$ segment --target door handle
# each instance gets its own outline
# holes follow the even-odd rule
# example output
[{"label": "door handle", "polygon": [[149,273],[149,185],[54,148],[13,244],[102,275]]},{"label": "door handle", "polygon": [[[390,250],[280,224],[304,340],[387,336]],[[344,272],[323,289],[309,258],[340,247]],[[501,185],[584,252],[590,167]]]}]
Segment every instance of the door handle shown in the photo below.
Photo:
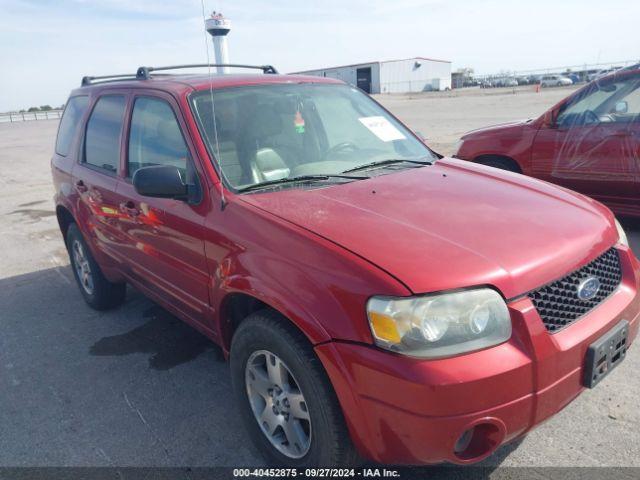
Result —
[{"label": "door handle", "polygon": [[87,192],[88,188],[84,183],[82,180],[78,180],[75,184],[76,189],[79,193],[83,193]]},{"label": "door handle", "polygon": [[125,202],[120,203],[120,210],[130,216],[133,217],[140,215],[140,211],[135,205],[133,201],[130,200]]}]

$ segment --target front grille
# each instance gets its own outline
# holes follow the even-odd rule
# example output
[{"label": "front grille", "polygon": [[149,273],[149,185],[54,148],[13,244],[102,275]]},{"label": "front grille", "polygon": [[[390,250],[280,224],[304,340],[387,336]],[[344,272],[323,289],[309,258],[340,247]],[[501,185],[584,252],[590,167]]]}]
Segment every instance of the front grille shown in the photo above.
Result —
[{"label": "front grille", "polygon": [[[618,251],[613,247],[602,255],[587,265],[561,279],[529,293],[528,296],[534,304],[548,331],[553,333],[571,324],[590,311],[615,291],[621,282],[622,276]],[[596,277],[600,282],[599,290],[593,298],[586,300],[578,298],[578,288],[581,282],[590,277]]]}]

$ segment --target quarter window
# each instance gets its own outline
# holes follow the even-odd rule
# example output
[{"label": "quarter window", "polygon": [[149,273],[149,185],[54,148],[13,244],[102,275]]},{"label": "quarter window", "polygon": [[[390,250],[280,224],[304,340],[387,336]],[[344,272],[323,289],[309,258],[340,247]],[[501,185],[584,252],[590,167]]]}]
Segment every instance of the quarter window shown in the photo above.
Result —
[{"label": "quarter window", "polygon": [[88,101],[88,96],[77,96],[69,99],[65,108],[59,127],[55,150],[59,155],[64,156],[68,155],[70,148],[79,123],[87,107]]},{"label": "quarter window", "polygon": [[183,178],[187,178],[187,168],[188,150],[179,125],[172,109],[168,103],[162,100],[146,97],[139,97],[135,102],[132,115],[128,151],[128,176],[132,177],[137,170],[144,167],[161,165],[166,166],[175,166],[182,172]]},{"label": "quarter window", "polygon": [[87,125],[85,145],[85,163],[100,168],[112,173],[116,173],[118,169],[120,150],[120,138],[125,108],[125,97],[120,95],[108,95],[100,98],[96,104]]}]

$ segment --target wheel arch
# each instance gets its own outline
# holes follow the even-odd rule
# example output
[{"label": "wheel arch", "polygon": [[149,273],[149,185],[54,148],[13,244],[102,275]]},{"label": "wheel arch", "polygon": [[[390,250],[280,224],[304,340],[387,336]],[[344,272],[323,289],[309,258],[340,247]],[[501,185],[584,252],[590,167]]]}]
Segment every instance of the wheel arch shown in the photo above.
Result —
[{"label": "wheel arch", "polygon": [[265,295],[257,295],[255,289],[250,291],[240,290],[233,290],[226,293],[219,303],[218,314],[218,331],[220,341],[224,354],[228,357],[233,336],[242,322],[251,314],[260,310],[270,310],[276,313],[286,320],[297,330],[313,345],[326,341],[331,339],[327,332],[320,326],[318,322],[296,305],[286,305],[277,301],[276,297]]},{"label": "wheel arch", "polygon": [[77,223],[71,211],[62,205],[58,205],[56,208],[56,215],[60,230],[63,237],[63,240],[66,245],[66,240],[68,229],[71,224]]},{"label": "wheel arch", "polygon": [[493,154],[490,153],[486,154],[482,154],[475,157],[473,161],[476,163],[485,164],[491,161],[498,161],[503,162],[513,168],[515,172],[520,173],[524,172],[521,166],[513,157],[507,155],[501,154]]}]

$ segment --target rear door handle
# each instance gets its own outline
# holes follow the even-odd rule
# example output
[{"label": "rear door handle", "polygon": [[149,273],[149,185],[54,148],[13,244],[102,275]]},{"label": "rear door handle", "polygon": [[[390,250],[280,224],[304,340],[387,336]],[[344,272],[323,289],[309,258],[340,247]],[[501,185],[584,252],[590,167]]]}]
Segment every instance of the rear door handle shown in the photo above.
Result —
[{"label": "rear door handle", "polygon": [[76,189],[79,193],[83,193],[87,192],[88,188],[81,179],[75,182]]},{"label": "rear door handle", "polygon": [[133,201],[129,200],[120,204],[120,210],[130,216],[133,217],[140,215],[140,211],[135,205]]}]

